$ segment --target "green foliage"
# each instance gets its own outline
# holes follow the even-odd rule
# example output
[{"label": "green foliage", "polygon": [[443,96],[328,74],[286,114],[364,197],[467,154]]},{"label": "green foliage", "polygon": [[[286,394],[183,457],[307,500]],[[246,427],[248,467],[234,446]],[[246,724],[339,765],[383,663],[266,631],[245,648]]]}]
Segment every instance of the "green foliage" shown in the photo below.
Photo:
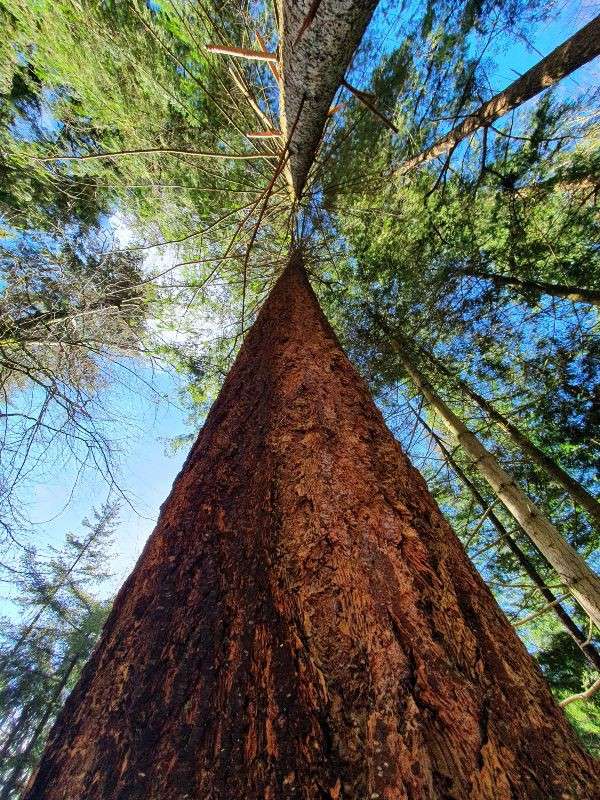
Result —
[{"label": "green foliage", "polygon": [[98,599],[97,592],[109,576],[106,567],[118,515],[118,505],[105,504],[94,516],[93,521],[83,520],[83,534],[67,534],[64,545],[45,556],[31,548],[22,557],[15,581],[17,594],[16,601],[22,612],[24,621],[17,624],[4,619],[0,643],[0,797],[4,800],[16,799],[42,753],[47,736],[66,696],[76,683],[82,668],[92,651],[110,609],[110,602]]},{"label": "green foliage", "polygon": [[[302,203],[293,206],[284,178],[276,173],[283,143],[248,139],[245,132],[278,126],[278,89],[266,66],[210,56],[204,46],[212,40],[253,47],[257,28],[276,46],[270,4],[58,0],[0,0],[0,23],[8,35],[0,44],[0,160],[1,288],[0,365],[11,416],[3,452],[10,462],[9,488],[21,474],[32,451],[23,399],[28,386],[43,411],[33,428],[44,433],[36,458],[60,430],[95,454],[97,468],[111,476],[110,440],[95,422],[109,417],[96,402],[114,379],[115,362],[131,371],[149,363],[166,364],[183,379],[181,401],[188,407],[190,428],[173,442],[174,448],[189,445],[294,241],[304,242],[314,285],[344,345],[373,388],[391,426],[418,467],[505,611],[515,621],[542,609],[544,601],[509,548],[496,542],[498,530],[458,479],[415,413],[439,434],[439,421],[407,381],[393,346],[371,312],[375,308],[390,330],[411,342],[414,357],[443,399],[479,436],[574,546],[587,557],[600,545],[600,534],[580,510],[462,390],[453,375],[469,384],[593,494],[597,489],[599,392],[597,310],[552,294],[543,284],[600,290],[597,195],[600,184],[596,90],[561,102],[549,93],[463,143],[452,154],[406,175],[398,168],[490,96],[494,54],[554,10],[551,5],[519,0],[475,0],[381,4],[400,32],[391,47],[367,37],[349,77],[390,121],[397,135],[345,89],[339,95],[344,107],[331,117]],[[550,613],[519,629],[559,698],[580,691],[592,678],[583,656]],[[23,660],[12,675],[20,705],[8,713],[12,724],[35,696],[36,708],[46,708],[78,645],[62,638],[58,657],[52,633],[28,636]],[[32,566],[27,579],[56,625],[72,603],[84,652],[104,611],[79,617],[79,594],[57,599]],[[545,583],[561,594],[556,575],[501,507],[494,510]],[[597,749],[598,704],[567,705],[567,713],[590,750]],[[493,500],[473,465],[459,450],[452,455],[488,505]],[[584,614],[567,600],[569,614],[586,631]],[[522,281],[519,286],[491,280],[489,275]],[[58,417],[46,416],[58,399]]]},{"label": "green foliage", "polygon": [[[504,610],[516,622],[543,608],[546,601],[484,512],[494,500],[475,467],[447,435],[440,420],[426,405],[406,377],[389,336],[378,324],[377,316],[384,317],[388,330],[411,343],[414,358],[446,404],[472,429],[571,543],[597,567],[600,533],[566,494],[461,390],[460,386],[432,363],[428,353],[486,398],[534,443],[597,496],[600,453],[596,432],[599,385],[597,310],[532,288],[498,285],[480,276],[482,272],[509,276],[533,283],[564,284],[591,290],[600,287],[597,195],[598,191],[597,94],[587,92],[565,104],[548,95],[462,146],[454,155],[403,176],[391,172],[405,157],[436,139],[441,128],[414,108],[421,86],[431,103],[444,107],[446,87],[456,102],[464,71],[465,40],[450,43],[451,29],[447,28],[426,65],[433,83],[423,82],[422,61],[411,53],[410,79],[389,77],[397,93],[393,119],[401,134],[396,138],[374,124],[364,136],[357,134],[365,112],[353,107],[347,114],[353,144],[347,144],[345,126],[341,127],[330,157],[334,180],[324,180],[326,210],[315,222],[323,230],[333,227],[338,248],[317,285],[321,299],[346,348],[371,385],[394,432],[429,483],[435,497]],[[517,630],[538,660],[559,699],[581,692],[595,680],[591,666],[551,611]],[[498,502],[493,510],[545,583],[559,596],[564,592],[559,579]],[[588,750],[597,753],[598,700],[568,704],[566,712]],[[440,434],[456,461],[484,498],[483,507],[457,478],[415,412]],[[587,636],[587,616],[566,598],[567,612]],[[431,6],[422,35],[432,43],[436,17]],[[475,82],[463,95],[466,107],[479,101]]]}]

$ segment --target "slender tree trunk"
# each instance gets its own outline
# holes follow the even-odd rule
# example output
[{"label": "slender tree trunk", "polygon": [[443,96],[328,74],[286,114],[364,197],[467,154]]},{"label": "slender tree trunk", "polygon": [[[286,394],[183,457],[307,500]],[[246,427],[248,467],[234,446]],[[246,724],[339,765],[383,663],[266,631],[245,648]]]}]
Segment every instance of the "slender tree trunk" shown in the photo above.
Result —
[{"label": "slender tree trunk", "polygon": [[26,800],[355,800],[374,797],[383,800],[583,800],[600,790],[600,780],[553,700],[546,683],[429,495],[425,484],[388,431],[365,386],[345,356],[320,310],[297,253],[261,310],[161,514],[161,518],[134,571],[117,598],[101,640],[54,731]]},{"label": "slender tree trunk", "polygon": [[600,54],[600,14],[504,90],[492,98],[432,145],[416,156],[405,161],[397,171],[403,174],[417,166],[450,151],[468,136],[480,128],[488,126],[496,120],[547,88],[553,85]]},{"label": "slender tree trunk", "polygon": [[81,656],[77,655],[72,658],[54,690],[45,710],[30,738],[24,750],[18,754],[17,762],[2,788],[0,792],[0,800],[7,800],[18,791],[23,774],[27,767],[27,761],[33,749],[39,740],[52,714],[56,712],[58,703],[72,673]]},{"label": "slender tree trunk", "polygon": [[[486,515],[523,570],[537,587],[544,598],[551,605],[551,611],[556,615],[563,626],[579,647],[592,667],[600,671],[600,654],[592,643],[588,641],[586,636],[557,599],[529,558],[513,538],[498,517],[493,511],[489,511]],[[453,457],[442,441],[428,424],[419,416],[420,421],[436,442],[443,456],[461,481],[469,490],[484,512],[488,509],[489,504]]]},{"label": "slender tree trunk", "polygon": [[595,290],[574,286],[527,280],[512,276],[507,276],[488,272],[474,268],[465,268],[461,273],[491,281],[498,287],[508,286],[524,293],[535,292],[595,305],[600,305],[600,290]]},{"label": "slender tree trunk", "polygon": [[390,339],[403,367],[419,390],[440,415],[446,426],[473,460],[478,470],[490,485],[494,492],[552,566],[594,623],[600,627],[600,579],[581,556],[574,550],[498,462],[494,455],[487,450],[478,439],[436,393],[432,386],[414,365],[409,355],[409,348],[402,342],[392,337]]},{"label": "slender tree trunk", "polygon": [[594,524],[600,528],[600,504],[579,482],[574,479],[553,460],[541,450],[511,422],[506,417],[496,410],[492,403],[481,396],[464,381],[453,374],[431,354],[427,353],[427,356],[435,366],[454,381],[470,399],[474,401],[512,440],[532,461],[545,470],[549,477],[569,494],[574,504],[582,507],[587,513]]},{"label": "slender tree trunk", "polygon": [[125,303],[123,299],[115,296],[114,300],[108,296],[100,301],[91,303],[86,307],[71,307],[66,310],[56,311],[39,312],[23,318],[0,321],[0,344],[13,341],[28,341],[27,336],[28,332],[37,328],[48,331],[52,326],[69,321],[75,318],[84,318],[89,315],[104,310],[120,310]]}]

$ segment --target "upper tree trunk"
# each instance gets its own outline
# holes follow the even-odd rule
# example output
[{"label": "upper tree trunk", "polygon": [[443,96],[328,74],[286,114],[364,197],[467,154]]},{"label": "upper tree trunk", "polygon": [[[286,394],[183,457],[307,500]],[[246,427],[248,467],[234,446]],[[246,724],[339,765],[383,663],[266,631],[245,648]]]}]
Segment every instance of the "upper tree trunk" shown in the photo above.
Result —
[{"label": "upper tree trunk", "polygon": [[451,150],[468,136],[480,128],[487,126],[547,88],[553,85],[600,54],[600,15],[599,15],[505,89],[473,112],[462,122],[428,148],[416,156],[407,160],[400,166],[399,171],[404,173],[419,165]]},{"label": "upper tree trunk", "polygon": [[289,142],[290,160],[287,175],[296,197],[301,195],[321,137],[333,97],[341,83],[378,0],[276,0],[281,48],[282,78],[281,127],[287,141],[292,130],[293,134]]},{"label": "upper tree trunk", "polygon": [[57,725],[26,800],[367,800],[556,800],[592,798],[600,789],[600,781],[589,758],[583,753],[541,675],[435,505],[424,484],[387,429],[366,388],[342,352],[311,291],[297,255],[260,312],[163,510],[160,521],[133,573],[119,595],[99,645]]}]

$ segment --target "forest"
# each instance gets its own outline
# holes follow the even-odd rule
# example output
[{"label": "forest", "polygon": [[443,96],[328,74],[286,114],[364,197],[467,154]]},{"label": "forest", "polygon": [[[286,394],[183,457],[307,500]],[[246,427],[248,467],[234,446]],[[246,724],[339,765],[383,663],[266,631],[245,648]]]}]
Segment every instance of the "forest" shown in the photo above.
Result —
[{"label": "forest", "polygon": [[573,0],[0,0],[0,659],[0,800],[594,800],[600,796],[600,560],[600,3]]}]

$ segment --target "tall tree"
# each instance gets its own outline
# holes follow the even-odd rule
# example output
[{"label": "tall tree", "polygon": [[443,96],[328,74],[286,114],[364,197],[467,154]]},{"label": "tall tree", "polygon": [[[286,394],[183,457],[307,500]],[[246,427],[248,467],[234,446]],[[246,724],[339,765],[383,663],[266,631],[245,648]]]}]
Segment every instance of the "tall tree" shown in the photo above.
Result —
[{"label": "tall tree", "polygon": [[374,796],[463,797],[582,798],[600,788],[594,769],[575,742],[546,685],[429,496],[423,482],[394,442],[364,385],[341,350],[310,289],[298,251],[262,309],[190,455],[139,564],[118,597],[102,641],[67,706],[26,798],[50,800],[84,794],[89,798],[157,798],[210,795],[215,798],[320,796],[332,798]]},{"label": "tall tree", "polygon": [[429,353],[429,359],[437,369],[456,383],[464,393],[480,407],[501,428],[506,432],[509,436],[522,450],[525,455],[544,469],[553,481],[562,486],[576,504],[582,505],[596,526],[600,528],[600,504],[581,484],[576,481],[556,463],[523,434],[521,430],[495,408],[493,404],[477,392],[465,381],[454,375]]},{"label": "tall tree", "polygon": [[479,440],[437,394],[431,384],[415,364],[407,342],[395,340],[394,344],[401,364],[415,384],[440,415],[449,430],[473,460],[498,498],[509,510],[551,564],[596,625],[600,625],[600,578],[577,552],[568,543],[528,497]]},{"label": "tall tree", "polygon": [[[298,247],[253,327],[165,507],[159,525],[115,607],[101,643],[57,725],[27,798],[183,798],[189,794],[217,798],[318,796],[334,798],[368,796],[580,798],[599,789],[592,765],[573,739],[544,682],[381,419],[366,390],[339,347],[311,292]],[[106,163],[112,177],[122,168],[147,178],[153,169],[138,166],[164,156],[217,161],[216,182],[255,188],[252,202],[209,221],[217,227],[234,215],[235,234],[203,243],[198,260],[216,258],[219,270],[231,256],[241,258],[228,279],[241,299],[241,320],[229,356],[247,327],[249,288],[260,273],[249,269],[254,244],[270,245],[262,223],[275,193],[292,188],[282,242],[311,239],[323,165],[330,153],[328,137],[310,183],[308,175],[324,130],[328,105],[369,16],[370,2],[278,2],[279,57],[266,53],[281,91],[280,119],[286,135],[273,147],[251,150],[254,141],[231,115],[227,138],[217,126],[198,146],[196,129],[176,143],[152,142],[148,127],[141,142],[95,140],[91,148],[35,149],[36,162],[80,175]],[[213,85],[206,81],[211,61],[188,41],[188,5],[125,5],[162,57],[195,84],[194,101],[206,101]],[[208,233],[192,203],[183,215],[195,228],[171,235],[173,245]],[[242,73],[231,78],[257,116],[268,118],[267,91],[257,105]],[[221,43],[244,44],[253,18],[245,14],[246,29],[216,24]],[[62,41],[72,41],[72,16],[90,8],[84,3],[58,16]],[[473,94],[470,69],[451,109],[458,114]],[[467,2],[462,19],[475,26],[484,4]],[[103,24],[93,30],[99,51],[111,43]],[[393,76],[408,68],[408,59],[398,58],[390,63]],[[438,187],[427,175],[418,200]],[[321,253],[337,233],[329,227],[323,236]],[[249,54],[246,48],[232,47],[232,58]],[[270,287],[267,277],[255,299]],[[452,316],[465,329],[460,310]],[[29,15],[28,37],[36,34]]]},{"label": "tall tree", "polygon": [[476,110],[468,114],[467,118],[425,150],[404,162],[398,169],[402,174],[421,164],[454,149],[462,140],[482,127],[487,127],[500,117],[506,114],[590,61],[600,54],[600,15],[590,22],[500,93],[496,95]]},{"label": "tall tree", "polygon": [[554,612],[564,627],[586,656],[589,662],[595,669],[600,670],[600,654],[585,634],[577,625],[548,586],[531,561],[486,501],[476,486],[465,473],[442,441],[421,417],[421,422],[435,440],[441,452],[460,480],[469,490],[480,506],[481,510],[494,526],[499,536],[498,543],[504,543],[515,557],[518,563],[523,570],[539,589],[542,595],[548,604],[548,608]]},{"label": "tall tree", "polygon": [[[277,0],[282,65],[281,129],[285,136],[290,155],[289,175],[294,195],[300,197],[322,136],[324,121],[334,95],[339,86],[378,0],[364,0],[360,3],[350,0],[338,0],[321,4],[319,0],[304,0],[291,4],[285,0]],[[318,28],[319,35],[313,35]]]}]

